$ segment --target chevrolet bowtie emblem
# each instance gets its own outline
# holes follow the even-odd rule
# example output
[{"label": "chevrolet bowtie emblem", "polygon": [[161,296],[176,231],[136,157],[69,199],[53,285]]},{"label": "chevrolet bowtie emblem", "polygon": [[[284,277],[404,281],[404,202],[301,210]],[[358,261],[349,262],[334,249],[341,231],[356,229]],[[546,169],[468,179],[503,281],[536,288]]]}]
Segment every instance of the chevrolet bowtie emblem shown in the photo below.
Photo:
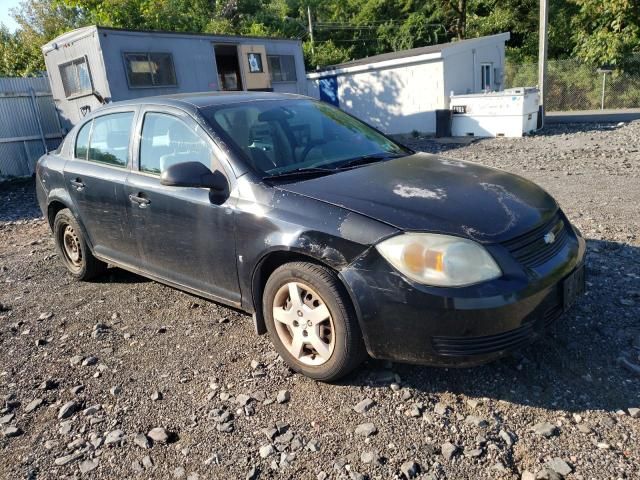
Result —
[{"label": "chevrolet bowtie emblem", "polygon": [[543,238],[545,243],[547,244],[551,244],[556,241],[555,240],[556,238],[554,233],[553,232],[549,232],[545,234]]}]

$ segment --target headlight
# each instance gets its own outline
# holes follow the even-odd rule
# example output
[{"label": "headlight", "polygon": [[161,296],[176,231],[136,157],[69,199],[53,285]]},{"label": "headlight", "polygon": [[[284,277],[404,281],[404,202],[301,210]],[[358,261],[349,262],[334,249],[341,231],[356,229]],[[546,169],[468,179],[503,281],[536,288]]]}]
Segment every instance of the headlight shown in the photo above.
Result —
[{"label": "headlight", "polygon": [[464,286],[500,277],[502,273],[495,261],[485,248],[473,241],[453,236],[437,234],[417,233],[405,233],[390,238],[380,243],[376,247],[383,257],[408,278],[420,283],[436,286]]}]

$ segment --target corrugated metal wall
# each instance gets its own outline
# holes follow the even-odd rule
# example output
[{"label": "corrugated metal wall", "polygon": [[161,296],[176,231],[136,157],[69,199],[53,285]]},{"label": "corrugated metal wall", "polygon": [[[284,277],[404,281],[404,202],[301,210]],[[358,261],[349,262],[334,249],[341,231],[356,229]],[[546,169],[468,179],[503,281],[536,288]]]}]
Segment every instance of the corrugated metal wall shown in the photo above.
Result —
[{"label": "corrugated metal wall", "polygon": [[56,149],[62,138],[63,134],[58,115],[50,90],[49,83],[46,77],[40,78],[0,78],[0,177],[12,177],[29,176],[33,174],[36,161],[45,151],[45,143],[48,150]]}]

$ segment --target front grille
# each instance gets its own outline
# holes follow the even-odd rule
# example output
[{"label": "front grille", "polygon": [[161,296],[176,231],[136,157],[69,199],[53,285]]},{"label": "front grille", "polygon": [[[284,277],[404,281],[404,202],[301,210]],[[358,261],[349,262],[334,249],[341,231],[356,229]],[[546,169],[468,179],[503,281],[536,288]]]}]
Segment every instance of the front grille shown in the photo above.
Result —
[{"label": "front grille", "polygon": [[534,327],[533,323],[529,322],[513,330],[494,335],[469,337],[434,336],[432,339],[434,349],[438,354],[448,356],[459,356],[488,354],[513,349],[528,342],[533,336],[533,331]]},{"label": "front grille", "polygon": [[[503,243],[517,261],[529,268],[535,268],[543,264],[552,258],[561,251],[568,241],[568,230],[563,219],[557,213],[551,220],[527,233]],[[551,232],[555,238],[554,242],[549,243],[545,241],[545,236]]]}]

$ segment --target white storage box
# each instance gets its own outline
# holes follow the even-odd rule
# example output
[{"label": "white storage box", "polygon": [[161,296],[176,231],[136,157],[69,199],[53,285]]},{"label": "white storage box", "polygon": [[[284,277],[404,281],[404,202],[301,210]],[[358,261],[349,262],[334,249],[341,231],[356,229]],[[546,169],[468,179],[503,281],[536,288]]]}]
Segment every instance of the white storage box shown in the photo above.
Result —
[{"label": "white storage box", "polygon": [[535,88],[516,88],[497,92],[460,95],[451,95],[450,100],[450,108],[452,112],[452,136],[469,136],[492,137],[500,136],[511,137],[519,137],[536,130],[539,104],[539,90]]}]

